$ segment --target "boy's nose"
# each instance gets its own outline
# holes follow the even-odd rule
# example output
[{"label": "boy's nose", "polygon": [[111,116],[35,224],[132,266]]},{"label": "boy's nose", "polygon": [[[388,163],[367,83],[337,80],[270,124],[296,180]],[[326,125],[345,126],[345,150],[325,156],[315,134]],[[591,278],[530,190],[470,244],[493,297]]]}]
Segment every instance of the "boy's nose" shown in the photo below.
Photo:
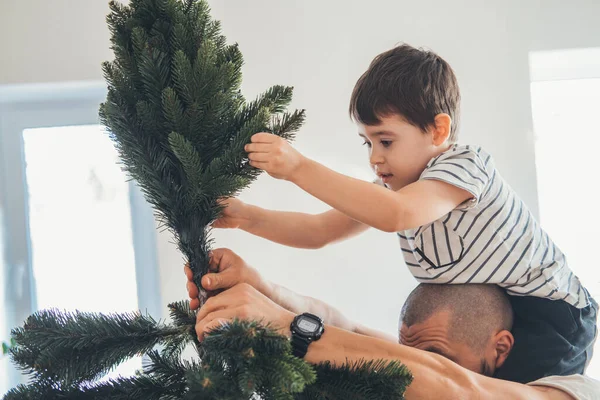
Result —
[{"label": "boy's nose", "polygon": [[370,164],[373,166],[383,164],[384,160],[383,157],[380,156],[374,153],[372,153],[370,157]]}]

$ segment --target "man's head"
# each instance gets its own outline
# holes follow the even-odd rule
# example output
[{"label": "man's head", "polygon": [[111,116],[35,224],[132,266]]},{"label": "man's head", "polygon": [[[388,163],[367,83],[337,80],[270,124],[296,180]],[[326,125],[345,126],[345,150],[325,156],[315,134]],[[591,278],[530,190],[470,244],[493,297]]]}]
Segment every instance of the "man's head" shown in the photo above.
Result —
[{"label": "man's head", "polygon": [[513,314],[509,299],[504,291],[495,285],[468,284],[460,285],[420,284],[410,294],[401,311],[399,335],[401,344],[437,353],[472,371],[490,376],[503,364],[511,350],[514,342],[510,329],[512,328]]},{"label": "man's head", "polygon": [[405,44],[378,55],[357,82],[352,95],[350,105],[350,115],[358,123],[359,133],[370,148],[370,164],[378,175],[383,177],[386,184],[393,189],[397,190],[417,180],[431,158],[436,156],[457,140],[460,109],[460,93],[456,78],[449,64],[433,52],[414,48]]}]

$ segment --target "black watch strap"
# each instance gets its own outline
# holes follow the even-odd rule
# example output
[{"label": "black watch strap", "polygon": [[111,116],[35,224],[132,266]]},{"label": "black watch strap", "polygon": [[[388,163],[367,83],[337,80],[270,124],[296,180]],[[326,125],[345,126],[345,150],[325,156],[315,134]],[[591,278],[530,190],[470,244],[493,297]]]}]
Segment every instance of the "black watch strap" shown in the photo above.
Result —
[{"label": "black watch strap", "polygon": [[307,352],[309,344],[312,342],[307,338],[302,337],[296,334],[292,334],[291,340],[292,350],[293,355],[299,358],[304,358]]}]

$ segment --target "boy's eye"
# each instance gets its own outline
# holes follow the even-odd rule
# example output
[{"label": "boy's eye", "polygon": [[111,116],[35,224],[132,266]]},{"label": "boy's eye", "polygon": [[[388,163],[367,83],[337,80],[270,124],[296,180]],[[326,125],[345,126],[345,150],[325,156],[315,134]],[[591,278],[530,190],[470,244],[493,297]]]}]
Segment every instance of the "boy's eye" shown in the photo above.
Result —
[{"label": "boy's eye", "polygon": [[383,146],[387,148],[388,147],[393,143],[391,141],[383,140],[382,139],[381,143]]},{"label": "boy's eye", "polygon": [[370,142],[366,141],[363,141],[365,142],[361,145],[365,146],[366,145],[367,147],[371,147],[371,146]]}]

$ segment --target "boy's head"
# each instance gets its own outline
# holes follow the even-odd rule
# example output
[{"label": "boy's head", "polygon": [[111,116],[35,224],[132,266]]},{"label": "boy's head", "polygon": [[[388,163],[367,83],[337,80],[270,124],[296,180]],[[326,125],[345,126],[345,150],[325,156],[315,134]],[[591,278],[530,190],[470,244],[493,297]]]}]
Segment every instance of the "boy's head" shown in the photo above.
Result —
[{"label": "boy's head", "polygon": [[449,64],[433,52],[419,49],[403,44],[381,54],[374,59],[368,69],[359,79],[352,94],[350,105],[350,114],[359,126],[359,133],[371,149],[371,164],[375,170],[391,188],[396,190],[418,180],[428,161],[457,141],[458,125],[460,110],[460,94],[457,80]]}]

